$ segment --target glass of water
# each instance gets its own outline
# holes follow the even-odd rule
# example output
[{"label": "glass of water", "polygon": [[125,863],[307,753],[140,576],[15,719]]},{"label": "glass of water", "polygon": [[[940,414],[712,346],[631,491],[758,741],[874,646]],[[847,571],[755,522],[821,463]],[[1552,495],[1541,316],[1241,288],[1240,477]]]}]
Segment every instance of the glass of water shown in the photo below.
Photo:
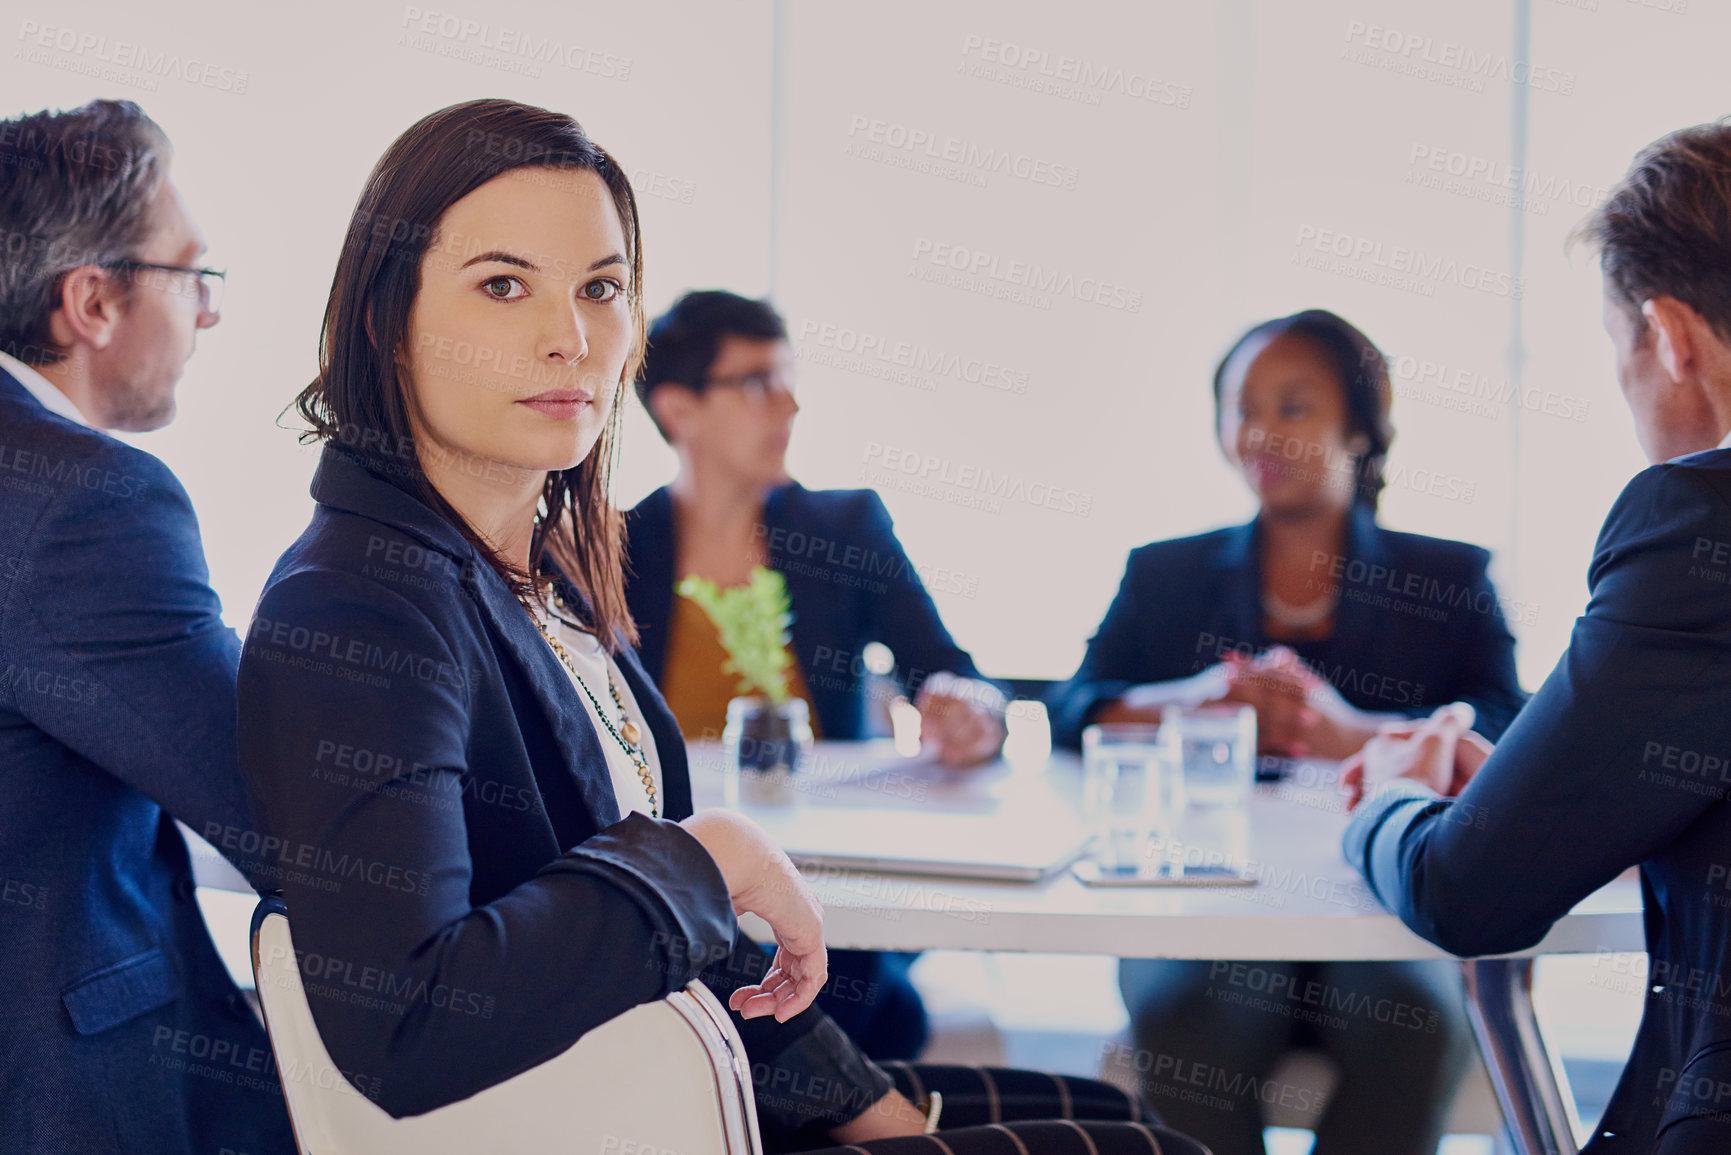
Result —
[{"label": "glass of water", "polygon": [[1159,875],[1166,871],[1165,859],[1174,828],[1185,805],[1185,786],[1178,751],[1170,730],[1156,725],[1089,725],[1083,732],[1085,811],[1097,835],[1094,856],[1102,872],[1123,875]]},{"label": "glass of water", "polygon": [[1169,712],[1181,761],[1185,792],[1190,804],[1200,809],[1246,807],[1254,784],[1257,739],[1255,707],[1247,705],[1213,704]]}]

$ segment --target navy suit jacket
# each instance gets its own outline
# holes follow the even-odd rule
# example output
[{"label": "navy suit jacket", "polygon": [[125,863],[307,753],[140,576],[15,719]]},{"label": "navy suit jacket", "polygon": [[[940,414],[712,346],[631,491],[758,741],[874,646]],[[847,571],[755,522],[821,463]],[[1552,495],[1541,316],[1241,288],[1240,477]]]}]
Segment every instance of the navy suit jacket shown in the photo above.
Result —
[{"label": "navy suit jacket", "polygon": [[1630,867],[1640,867],[1650,973],[1644,978],[1610,954],[1599,955],[1595,984],[1645,995],[1645,1013],[1628,1063],[1588,1151],[1593,1155],[1645,1155],[1663,1139],[1665,1155],[1731,1151],[1725,1108],[1731,1073],[1731,721],[1731,451],[1715,450],[1649,468],[1630,481],[1603,525],[1589,573],[1591,597],[1561,660],[1457,801],[1445,801],[1405,783],[1364,803],[1347,831],[1346,852],[1386,905],[1416,932],[1452,953],[1469,956],[1517,951],[1536,944],[1574,905]]},{"label": "navy suit jacket", "polygon": [[[1477,729],[1488,737],[1500,735],[1524,700],[1514,668],[1514,643],[1486,570],[1490,555],[1473,545],[1383,529],[1364,506],[1354,506],[1342,555],[1318,554],[1312,561],[1319,588],[1333,581],[1341,587],[1333,635],[1324,642],[1287,643],[1330,681],[1345,700],[1360,709],[1416,716],[1458,699],[1477,709]],[[1074,748],[1096,709],[1135,685],[1186,678],[1220,661],[1227,652],[1256,653],[1274,644],[1262,631],[1260,537],[1255,523],[1147,545],[1132,552],[1119,589],[1072,679],[1054,688],[1050,700],[1054,743]]]},{"label": "navy suit jacket", "polygon": [[[897,676],[906,692],[913,696],[926,676],[937,671],[980,677],[970,655],[953,641],[919,575],[894,534],[891,517],[873,490],[812,491],[790,482],[768,493],[759,527],[771,568],[784,575],[792,612],[792,652],[807,683],[824,738],[851,741],[865,736],[867,675],[863,660],[864,646],[875,641],[887,646],[895,655]],[[639,653],[651,678],[660,681],[675,591],[677,536],[671,491],[663,486],[627,513],[627,599],[640,635]]]},{"label": "navy suit jacket", "polygon": [[290,1152],[294,1149],[267,1038],[214,950],[197,905],[186,847],[172,816],[235,847],[254,843],[237,764],[234,690],[240,643],[220,619],[192,507],[174,475],[153,456],[50,412],[9,375],[0,371],[0,991],[0,1152]]},{"label": "navy suit jacket", "polygon": [[[310,1005],[327,1049],[351,1083],[393,1115],[419,1114],[473,1094],[562,1051],[595,1026],[701,976],[722,998],[761,975],[770,959],[739,933],[725,884],[703,846],[676,823],[692,809],[686,752],[676,724],[628,645],[615,656],[659,751],[663,819],[620,814],[600,740],[569,677],[515,595],[450,522],[337,447],[326,447],[314,481],[315,517],[273,571],[248,631],[239,681],[241,765],[276,853]],[[781,1025],[770,1018],[737,1021],[758,1079],[778,1092],[759,1099],[764,1118],[790,1128],[851,1118],[890,1089],[889,1077],[868,1063],[823,1013],[813,1008]]]}]

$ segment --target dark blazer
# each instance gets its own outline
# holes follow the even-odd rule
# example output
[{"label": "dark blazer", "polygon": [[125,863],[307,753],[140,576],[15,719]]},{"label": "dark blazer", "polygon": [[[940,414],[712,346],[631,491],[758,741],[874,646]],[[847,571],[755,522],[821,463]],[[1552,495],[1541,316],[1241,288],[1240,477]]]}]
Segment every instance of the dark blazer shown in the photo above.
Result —
[{"label": "dark blazer", "polygon": [[1382,899],[1413,931],[1463,957],[1517,951],[1534,945],[1578,902],[1631,866],[1640,868],[1650,973],[1645,979],[1601,954],[1594,983],[1646,995],[1645,1013],[1627,1066],[1587,1152],[1597,1155],[1731,1151],[1725,1104],[1731,1093],[1731,832],[1731,729],[1726,720],[1731,694],[1731,451],[1715,450],[1650,468],[1631,480],[1604,523],[1589,572],[1590,600],[1564,656],[1457,801],[1442,801],[1407,782],[1365,803],[1347,830],[1346,853]]},{"label": "dark blazer", "polygon": [[254,842],[237,765],[233,704],[240,643],[221,621],[191,504],[174,475],[153,456],[50,412],[9,375],[0,371],[0,991],[0,1152],[292,1152],[294,1148],[265,1033],[219,960],[197,906],[186,848],[171,815],[233,847]]},{"label": "dark blazer", "polygon": [[[760,529],[771,568],[784,575],[792,612],[792,650],[809,689],[824,738],[851,741],[865,736],[867,677],[862,656],[866,644],[876,641],[888,647],[896,658],[896,675],[907,693],[915,694],[926,676],[939,670],[979,678],[971,656],[951,639],[921,578],[894,535],[891,518],[875,490],[812,491],[790,482],[767,494]],[[674,596],[677,537],[671,491],[663,486],[627,513],[627,598],[640,634],[639,653],[650,678],[660,681]],[[961,588],[965,578],[937,574]]]},{"label": "dark blazer", "polygon": [[[312,1010],[329,1052],[354,1085],[394,1115],[418,1114],[468,1096],[550,1057],[602,1022],[703,976],[721,998],[761,974],[769,959],[740,935],[725,886],[708,853],[675,822],[692,812],[686,755],[676,725],[628,646],[616,656],[660,753],[664,820],[620,815],[600,742],[565,671],[509,588],[454,527],[392,482],[328,446],[313,482],[315,517],[272,573],[248,632],[240,673],[241,758],[260,818],[285,866],[282,881]],[[759,1109],[789,1126],[856,1115],[891,1086],[818,1010],[778,1025],[772,1017],[738,1022],[758,1077],[777,1087]]]},{"label": "dark blazer", "polygon": [[[1524,702],[1514,666],[1514,643],[1486,570],[1489,554],[1472,545],[1383,529],[1364,506],[1354,506],[1342,556],[1317,555],[1314,566],[1319,586],[1337,580],[1341,590],[1332,637],[1323,643],[1287,643],[1334,684],[1345,701],[1364,710],[1417,716],[1449,701],[1464,700],[1476,707],[1478,731],[1494,739]],[[1275,644],[1262,631],[1259,532],[1254,523],[1144,546],[1132,552],[1119,589],[1072,679],[1054,689],[1049,699],[1054,743],[1074,748],[1097,707],[1135,685],[1186,678],[1220,661],[1227,652],[1255,653]]]}]

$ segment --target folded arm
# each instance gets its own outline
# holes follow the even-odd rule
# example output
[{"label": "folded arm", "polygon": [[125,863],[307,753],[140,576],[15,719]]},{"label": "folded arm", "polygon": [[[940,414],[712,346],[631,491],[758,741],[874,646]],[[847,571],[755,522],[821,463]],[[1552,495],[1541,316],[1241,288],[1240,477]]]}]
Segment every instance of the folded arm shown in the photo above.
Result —
[{"label": "folded arm", "polygon": [[1593,596],[1562,660],[1457,800],[1441,800],[1423,790],[1402,787],[1368,799],[1347,830],[1344,850],[1384,902],[1414,931],[1455,954],[1471,956],[1522,950],[1538,942],[1574,905],[1624,870],[1661,852],[1726,793],[1728,783],[1667,773],[1667,751],[1711,752],[1723,748],[1723,724],[1717,704],[1731,699],[1731,616],[1722,585],[1699,573],[1692,556],[1699,542],[1731,538],[1731,513],[1717,492],[1691,469],[1660,465],[1633,480],[1606,522],[1591,574]]}]

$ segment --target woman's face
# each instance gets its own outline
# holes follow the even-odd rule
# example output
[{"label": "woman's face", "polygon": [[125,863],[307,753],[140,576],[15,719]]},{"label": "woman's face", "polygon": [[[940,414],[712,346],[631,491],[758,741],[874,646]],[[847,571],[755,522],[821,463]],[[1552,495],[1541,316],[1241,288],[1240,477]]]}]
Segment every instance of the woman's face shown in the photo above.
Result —
[{"label": "woman's face", "polygon": [[576,467],[595,446],[615,405],[633,338],[627,246],[618,213],[603,181],[591,171],[534,167],[511,170],[472,191],[446,210],[420,267],[420,285],[401,352],[418,450],[430,475],[457,472],[477,480],[496,480],[514,488],[538,488],[546,471]]},{"label": "woman's face", "polygon": [[1358,454],[1368,450],[1368,440],[1361,434],[1350,434],[1344,387],[1329,362],[1309,339],[1289,333],[1245,344],[1230,359],[1222,383],[1219,436],[1225,456],[1242,474],[1266,511],[1297,512],[1349,506],[1353,500]]}]

